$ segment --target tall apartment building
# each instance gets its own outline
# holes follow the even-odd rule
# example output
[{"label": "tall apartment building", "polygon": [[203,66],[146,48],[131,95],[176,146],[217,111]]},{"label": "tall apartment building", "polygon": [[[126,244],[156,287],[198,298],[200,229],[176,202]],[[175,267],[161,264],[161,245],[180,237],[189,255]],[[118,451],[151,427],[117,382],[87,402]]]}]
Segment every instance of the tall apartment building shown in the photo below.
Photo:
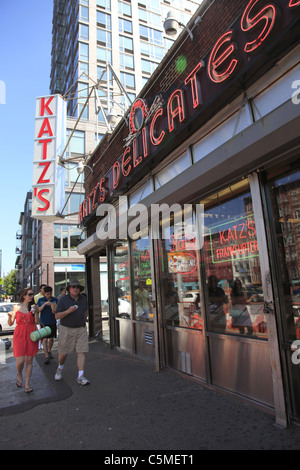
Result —
[{"label": "tall apartment building", "polygon": [[[37,291],[41,283],[50,284],[54,289],[55,296],[59,294],[60,288],[75,278],[85,285],[85,257],[77,254],[77,247],[84,235],[78,227],[78,218],[76,214],[80,204],[85,197],[83,175],[78,178],[76,159],[92,152],[108,129],[106,122],[108,113],[117,110],[121,114],[134,100],[177,37],[170,38],[164,33],[163,22],[171,9],[181,23],[186,24],[202,0],[53,0],[53,20],[50,89],[50,94],[59,93],[67,99],[67,138],[72,134],[68,149],[63,158],[75,158],[75,163],[65,164],[66,174],[65,186],[67,203],[64,211],[65,215],[71,214],[54,223],[47,223],[33,219],[29,228],[24,226],[22,216],[19,221],[23,229],[17,233],[17,239],[31,237],[32,243],[29,247],[17,247],[18,282],[20,287],[31,286]],[[101,262],[101,276],[106,277],[106,265]],[[107,74],[107,64],[111,64],[112,68]],[[28,194],[25,205],[31,201]],[[100,79],[99,86],[96,90],[95,86]]]},{"label": "tall apartment building", "polygon": [[[81,114],[80,120],[74,134],[76,139],[81,139],[86,154],[93,150],[98,142],[107,131],[106,117],[109,112],[124,112],[140,91],[175,40],[176,36],[172,39],[164,33],[163,22],[171,9],[181,23],[186,24],[202,0],[54,0],[52,57],[50,89],[51,93],[58,93],[67,98],[68,128],[72,129]],[[107,73],[107,64],[111,64],[113,69]],[[97,90],[92,88],[101,80]],[[91,93],[87,106],[83,107]]]}]

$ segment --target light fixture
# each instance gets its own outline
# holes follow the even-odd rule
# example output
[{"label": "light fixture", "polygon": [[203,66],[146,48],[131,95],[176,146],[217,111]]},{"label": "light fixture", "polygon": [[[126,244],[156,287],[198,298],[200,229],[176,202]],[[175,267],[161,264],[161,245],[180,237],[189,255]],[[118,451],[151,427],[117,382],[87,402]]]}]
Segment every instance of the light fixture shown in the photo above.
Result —
[{"label": "light fixture", "polygon": [[107,115],[107,121],[109,125],[113,130],[115,126],[116,126],[119,120],[119,118],[123,118],[127,125],[128,125],[128,122],[126,118],[123,113],[118,113],[117,109],[114,107],[112,107],[109,111]]},{"label": "light fixture", "polygon": [[77,172],[79,175],[83,173],[85,167],[88,167],[92,173],[93,173],[93,172],[92,168],[88,165],[85,164],[81,161],[80,161],[77,166]]},{"label": "light fixture", "polygon": [[114,128],[118,121],[118,118],[122,116],[121,115],[117,113],[116,109],[113,106],[113,109],[112,107],[107,115],[107,120],[109,125],[113,128]]},{"label": "light fixture", "polygon": [[[164,27],[165,33],[170,36],[175,36],[178,32],[179,27],[186,29],[192,41],[193,41],[194,37],[191,30],[185,25],[177,20],[176,16],[175,16],[174,12],[170,11],[169,11],[163,25]],[[201,17],[197,17],[195,21],[194,20],[194,25],[201,21]]]}]

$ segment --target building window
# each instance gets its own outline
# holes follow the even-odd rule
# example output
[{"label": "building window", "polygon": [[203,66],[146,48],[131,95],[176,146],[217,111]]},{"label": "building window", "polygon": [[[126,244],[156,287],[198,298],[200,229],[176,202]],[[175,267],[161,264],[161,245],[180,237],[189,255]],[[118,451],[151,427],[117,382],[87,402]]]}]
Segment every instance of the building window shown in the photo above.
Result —
[{"label": "building window", "polygon": [[89,59],[89,48],[88,44],[83,43],[79,43],[79,59],[87,62]]},{"label": "building window", "polygon": [[155,44],[150,44],[144,41],[141,41],[141,53],[145,55],[146,55],[152,59],[156,60],[161,61],[164,56],[164,50],[162,47],[154,45]]},{"label": "building window", "polygon": [[109,11],[111,11],[111,0],[97,0],[97,7],[99,7]]},{"label": "building window", "polygon": [[140,25],[140,35],[141,39],[145,39],[149,41],[150,43],[159,45],[163,46],[163,37],[162,32],[145,26],[144,25]]},{"label": "building window", "polygon": [[111,32],[101,29],[97,28],[97,40],[98,44],[100,44],[106,47],[112,48]]},{"label": "building window", "polygon": [[134,58],[133,56],[128,54],[120,53],[120,68],[123,69],[127,69],[134,70]]},{"label": "building window", "polygon": [[54,224],[54,257],[67,257],[70,255],[70,251],[75,251],[78,245],[82,242],[81,235],[82,231],[74,225],[66,225]]},{"label": "building window", "polygon": [[207,324],[208,330],[228,334],[241,334],[249,336],[255,336],[263,339],[267,339],[267,324],[264,312],[264,300],[261,275],[258,243],[256,236],[256,222],[254,218],[251,193],[249,187],[249,183],[247,179],[214,194],[200,202],[204,205],[204,233],[203,256],[206,274],[207,308]]},{"label": "building window", "polygon": [[104,134],[100,133],[99,132],[97,136],[97,133],[95,133],[95,147],[97,146],[104,136]]},{"label": "building window", "polygon": [[119,32],[121,33],[125,33],[132,34],[132,23],[131,21],[120,18],[119,19]]},{"label": "building window", "polygon": [[148,60],[142,59],[141,61],[142,67],[142,71],[143,73],[147,73],[152,74],[154,72],[158,65],[158,63],[152,62]]},{"label": "building window", "polygon": [[113,264],[114,268],[113,275],[114,276],[112,285],[113,289],[113,298],[110,299],[110,307],[113,317],[122,317],[128,319],[131,317],[130,290],[130,271],[129,266],[128,241],[120,241],[113,245],[112,253],[113,255]]},{"label": "building window", "polygon": [[127,16],[131,17],[132,15],[131,5],[130,3],[119,0],[118,5],[118,12],[120,15]]},{"label": "building window", "polygon": [[120,52],[129,52],[133,53],[133,41],[132,39],[125,36],[119,36],[119,40]]},{"label": "building window", "polygon": [[[70,141],[69,146],[67,151],[67,155],[70,159],[71,156],[70,153],[73,154],[83,155],[85,152],[85,132],[83,131],[75,130]],[[68,129],[67,128],[67,132],[66,136],[68,140],[70,134],[71,134],[72,130]]]},{"label": "building window", "polygon": [[135,76],[132,74],[127,73],[123,72],[120,72],[120,76],[123,86],[135,89]]},{"label": "building window", "polygon": [[89,11],[88,7],[87,7],[80,5],[80,18],[79,16],[80,20],[82,20],[88,22],[89,20]]},{"label": "building window", "polygon": [[140,21],[147,23],[147,25],[152,25],[156,27],[160,27],[162,22],[161,15],[156,14],[145,9],[141,8],[138,9],[139,17]]},{"label": "building window", "polygon": [[112,51],[103,47],[97,47],[97,60],[103,62],[108,63],[106,62],[111,63],[112,61]]},{"label": "building window", "polygon": [[97,12],[97,22],[98,26],[100,26],[104,28],[108,31],[111,31],[111,15],[98,11]]},{"label": "building window", "polygon": [[186,328],[203,329],[202,316],[200,306],[200,291],[197,267],[197,256],[195,242],[193,237],[182,235],[182,222],[176,222],[176,217],[170,224],[170,220],[161,227],[162,239],[161,243],[162,249],[162,254],[160,262],[161,276],[162,281],[161,286],[162,290],[163,320],[164,325],[169,325]]},{"label": "building window", "polygon": [[79,27],[79,37],[81,40],[85,40],[88,41],[89,39],[89,27],[88,25],[80,24]]},{"label": "building window", "polygon": [[154,296],[152,292],[152,279],[150,255],[150,243],[149,236],[138,240],[132,243],[133,260],[134,270],[134,295],[135,317],[136,320],[149,321],[153,321],[154,305]]}]

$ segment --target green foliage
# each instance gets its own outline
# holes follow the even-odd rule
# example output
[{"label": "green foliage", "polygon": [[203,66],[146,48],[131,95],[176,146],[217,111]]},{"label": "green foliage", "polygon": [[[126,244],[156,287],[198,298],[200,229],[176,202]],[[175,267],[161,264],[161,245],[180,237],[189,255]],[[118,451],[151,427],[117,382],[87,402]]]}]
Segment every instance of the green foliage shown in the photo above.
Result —
[{"label": "green foliage", "polygon": [[11,270],[8,274],[4,279],[4,285],[5,295],[11,296],[15,297],[17,294],[17,285],[16,278],[17,270]]}]

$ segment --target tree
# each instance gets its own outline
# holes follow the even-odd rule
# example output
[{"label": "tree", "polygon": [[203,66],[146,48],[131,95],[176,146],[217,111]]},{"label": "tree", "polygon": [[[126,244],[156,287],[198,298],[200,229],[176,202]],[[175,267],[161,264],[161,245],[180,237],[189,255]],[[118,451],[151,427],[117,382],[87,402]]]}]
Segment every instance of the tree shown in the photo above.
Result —
[{"label": "tree", "polygon": [[17,285],[16,278],[17,270],[11,270],[7,276],[5,276],[4,280],[4,284],[5,294],[9,296],[11,296],[15,298],[17,294]]}]

